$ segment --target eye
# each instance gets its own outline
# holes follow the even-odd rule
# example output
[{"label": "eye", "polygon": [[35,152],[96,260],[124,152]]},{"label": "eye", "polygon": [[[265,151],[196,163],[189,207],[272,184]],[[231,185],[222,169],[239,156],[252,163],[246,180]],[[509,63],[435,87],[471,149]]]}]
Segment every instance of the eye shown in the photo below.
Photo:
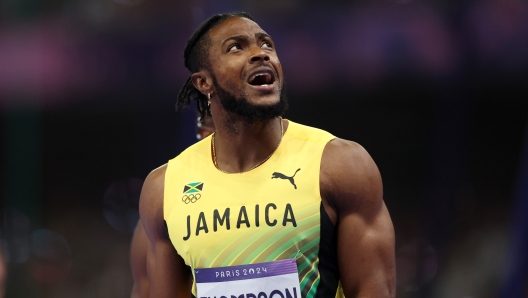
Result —
[{"label": "eye", "polygon": [[234,44],[232,45],[227,48],[227,52],[230,52],[234,50],[240,50],[243,48],[238,44]]},{"label": "eye", "polygon": [[271,42],[268,41],[264,41],[261,46],[261,48],[273,48],[273,44],[272,46]]}]

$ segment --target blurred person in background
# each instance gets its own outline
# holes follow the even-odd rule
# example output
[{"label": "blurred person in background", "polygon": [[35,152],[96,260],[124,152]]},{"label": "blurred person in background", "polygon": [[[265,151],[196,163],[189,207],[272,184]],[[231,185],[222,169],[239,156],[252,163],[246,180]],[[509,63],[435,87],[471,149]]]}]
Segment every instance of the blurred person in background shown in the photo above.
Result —
[{"label": "blurred person in background", "polygon": [[[149,285],[147,271],[148,240],[140,220],[135,228],[131,243],[130,256],[130,261],[134,283],[131,295],[131,298],[149,298]],[[198,115],[197,124],[197,139],[200,140],[212,134],[215,130],[214,122],[211,117],[206,115],[202,120]],[[0,267],[0,278],[2,272]],[[0,293],[0,298],[2,297]]]},{"label": "blurred person in background", "polygon": [[288,106],[284,92],[284,78],[273,40],[247,13],[217,14],[205,21],[189,39],[184,54],[185,64],[192,74],[180,93],[177,106],[188,106],[194,99],[201,115],[211,114],[217,129],[213,134],[188,148],[178,156],[149,174],[143,186],[140,202],[141,220],[150,244],[148,267],[150,297],[228,296],[265,297],[270,296],[293,297],[395,297],[395,241],[393,225],[383,199],[381,176],[370,155],[357,143],[337,138],[327,132],[281,119]]}]

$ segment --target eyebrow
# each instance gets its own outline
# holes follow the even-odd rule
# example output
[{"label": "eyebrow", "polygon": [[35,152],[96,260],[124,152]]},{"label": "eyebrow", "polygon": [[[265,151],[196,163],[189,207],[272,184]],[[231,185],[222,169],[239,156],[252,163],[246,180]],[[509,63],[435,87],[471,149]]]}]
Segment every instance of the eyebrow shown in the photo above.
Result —
[{"label": "eyebrow", "polygon": [[261,39],[268,38],[272,40],[271,36],[266,33],[262,32],[258,32],[260,33],[256,33],[255,36],[258,38],[256,39]]},{"label": "eyebrow", "polygon": [[[222,46],[223,46],[228,42],[232,40],[237,41],[245,41],[249,40],[248,36],[244,35],[235,35],[226,39],[222,42]],[[255,34],[255,37],[258,39],[262,39],[267,38],[271,39],[271,36],[263,32],[259,32]]]}]

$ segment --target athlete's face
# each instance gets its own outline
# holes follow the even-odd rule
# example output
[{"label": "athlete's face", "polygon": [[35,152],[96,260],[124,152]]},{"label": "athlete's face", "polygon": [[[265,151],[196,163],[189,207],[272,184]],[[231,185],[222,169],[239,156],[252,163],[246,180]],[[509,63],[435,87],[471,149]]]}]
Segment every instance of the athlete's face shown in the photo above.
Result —
[{"label": "athlete's face", "polygon": [[272,118],[282,114],[287,106],[285,98],[282,94],[284,80],[281,65],[277,55],[273,41],[270,36],[266,33],[254,22],[248,19],[235,17],[227,20],[211,30],[208,34],[212,44],[209,50],[210,70],[216,92],[223,106],[227,110],[247,117],[256,113],[256,119]]}]

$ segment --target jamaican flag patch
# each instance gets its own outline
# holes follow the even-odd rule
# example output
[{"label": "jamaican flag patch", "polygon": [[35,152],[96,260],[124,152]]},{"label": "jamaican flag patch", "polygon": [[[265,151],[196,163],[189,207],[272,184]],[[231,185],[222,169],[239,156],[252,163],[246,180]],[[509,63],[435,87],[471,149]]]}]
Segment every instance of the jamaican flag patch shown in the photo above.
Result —
[{"label": "jamaican flag patch", "polygon": [[203,189],[204,183],[202,182],[192,182],[194,183],[189,183],[185,185],[183,190],[183,194],[192,194],[201,192]]},{"label": "jamaican flag patch", "polygon": [[194,183],[189,183],[184,186],[182,200],[185,204],[194,203],[200,199],[201,198],[201,194],[200,193],[203,189],[204,183],[202,182],[192,182]]}]

